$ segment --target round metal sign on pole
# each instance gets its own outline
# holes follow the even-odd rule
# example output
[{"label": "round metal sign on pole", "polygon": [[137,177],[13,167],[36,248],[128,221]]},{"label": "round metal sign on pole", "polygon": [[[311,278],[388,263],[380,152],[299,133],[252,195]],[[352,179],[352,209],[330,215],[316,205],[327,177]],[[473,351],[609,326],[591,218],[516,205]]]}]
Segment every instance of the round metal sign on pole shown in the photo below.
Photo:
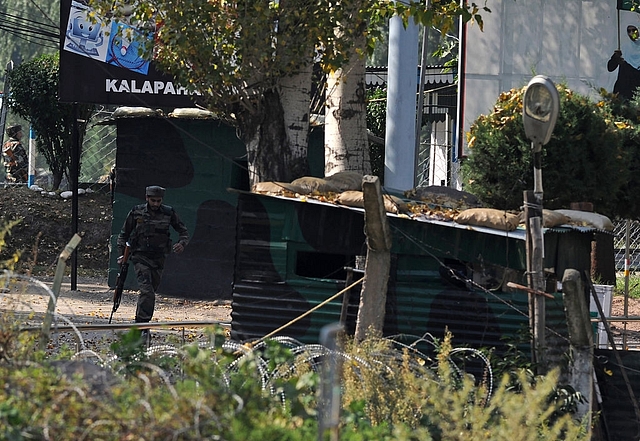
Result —
[{"label": "round metal sign on pole", "polygon": [[[523,98],[523,123],[526,136],[532,143],[534,174],[534,189],[532,193],[528,191],[524,191],[524,201],[527,235],[526,247],[527,251],[527,270],[529,287],[535,292],[545,292],[546,284],[544,274],[544,246],[542,228],[543,189],[542,184],[542,146],[548,143],[556,123],[559,110],[559,95],[554,83],[547,76],[537,75],[529,82]],[[539,365],[541,370],[545,370],[545,361],[544,352],[546,344],[545,333],[545,297],[529,293],[529,300],[530,323],[533,339],[533,349],[534,361]]]},{"label": "round metal sign on pole", "polygon": [[537,75],[528,84],[524,97],[523,108],[523,120],[525,132],[528,139],[537,144],[542,145],[547,144],[554,129],[559,110],[559,96],[554,83],[547,76]]}]

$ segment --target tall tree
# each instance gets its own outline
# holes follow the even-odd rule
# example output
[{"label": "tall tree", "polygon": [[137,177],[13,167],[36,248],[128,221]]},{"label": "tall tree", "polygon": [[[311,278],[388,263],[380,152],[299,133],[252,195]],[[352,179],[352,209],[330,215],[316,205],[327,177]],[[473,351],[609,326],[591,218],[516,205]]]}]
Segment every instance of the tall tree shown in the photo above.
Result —
[{"label": "tall tree", "polygon": [[[12,71],[9,78],[12,86],[12,92],[8,100],[9,107],[16,113],[29,121],[36,134],[36,148],[46,159],[53,177],[53,190],[58,189],[64,175],[70,177],[70,163],[72,155],[74,118],[76,114],[72,105],[59,103],[58,98],[59,66],[59,56],[55,55],[43,55],[20,65]],[[87,123],[93,112],[93,105],[77,105],[77,116],[79,121],[84,121],[78,126],[79,141],[81,146]]]},{"label": "tall tree", "polygon": [[[126,20],[142,28],[149,23],[155,32],[154,48],[146,48],[162,69],[176,78],[177,82],[198,94],[202,104],[236,127],[247,149],[251,183],[267,180],[287,181],[303,175],[307,171],[306,136],[295,136],[306,126],[295,123],[308,119],[310,98],[305,107],[299,98],[284,96],[308,87],[308,74],[314,61],[318,61],[326,73],[335,72],[346,64],[351,57],[358,57],[364,65],[364,54],[373,46],[376,34],[368,27],[369,19],[384,19],[394,13],[401,13],[408,20],[411,16],[423,23],[445,25],[461,14],[468,20],[480,10],[474,5],[460,7],[457,2],[433,2],[428,11],[422,3],[412,3],[408,6],[379,0],[282,0],[278,1],[260,0],[182,0],[178,9],[174,0],[139,0],[134,7],[122,7],[122,2],[107,0],[95,0],[91,3],[103,17],[112,12],[117,19]],[[285,119],[287,112],[300,116]],[[353,45],[361,37],[363,45]],[[297,132],[291,130],[298,126],[302,128]],[[364,110],[364,93],[361,97]],[[366,137],[364,130],[359,136]]]}]

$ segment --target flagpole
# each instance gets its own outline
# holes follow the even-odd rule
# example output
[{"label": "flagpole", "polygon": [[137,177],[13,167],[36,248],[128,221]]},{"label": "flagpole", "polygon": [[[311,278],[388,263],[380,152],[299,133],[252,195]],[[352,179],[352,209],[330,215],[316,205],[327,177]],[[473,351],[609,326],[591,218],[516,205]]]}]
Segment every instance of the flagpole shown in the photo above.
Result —
[{"label": "flagpole", "polygon": [[618,42],[617,46],[618,52],[620,49],[620,9],[618,8],[616,8],[617,12],[617,42]]}]

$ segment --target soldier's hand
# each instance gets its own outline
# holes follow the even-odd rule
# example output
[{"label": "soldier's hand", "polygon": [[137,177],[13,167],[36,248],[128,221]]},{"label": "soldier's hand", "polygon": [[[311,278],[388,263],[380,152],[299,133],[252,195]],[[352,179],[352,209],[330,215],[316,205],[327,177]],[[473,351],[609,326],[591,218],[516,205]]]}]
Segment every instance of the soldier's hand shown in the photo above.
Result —
[{"label": "soldier's hand", "polygon": [[180,253],[184,251],[184,247],[181,243],[177,242],[179,243],[175,243],[172,248],[174,253]]},{"label": "soldier's hand", "polygon": [[117,258],[117,263],[118,265],[122,264],[122,262],[124,258],[124,256],[122,255]]}]

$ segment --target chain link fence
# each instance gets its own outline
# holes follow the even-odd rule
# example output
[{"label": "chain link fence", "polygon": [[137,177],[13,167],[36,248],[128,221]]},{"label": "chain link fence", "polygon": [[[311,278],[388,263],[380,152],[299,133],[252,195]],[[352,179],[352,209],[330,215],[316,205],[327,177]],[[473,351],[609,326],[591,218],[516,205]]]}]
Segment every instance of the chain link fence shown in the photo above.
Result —
[{"label": "chain link fence", "polygon": [[[110,175],[116,159],[116,126],[102,123],[111,117],[113,112],[111,109],[101,108],[93,116],[89,122],[83,142],[80,163],[80,170],[79,181],[82,188],[91,187],[92,191],[110,192]],[[36,154],[35,160],[36,174],[35,183],[46,190],[51,190],[53,186],[53,179],[44,156]],[[22,185],[20,184],[10,184],[6,182],[4,166],[0,165],[0,185]],[[27,136],[23,137],[22,142],[26,151],[30,142],[28,128],[23,131]],[[59,190],[68,190],[69,186],[67,181],[64,177]]]},{"label": "chain link fence", "polygon": [[80,163],[80,169],[79,182],[84,186],[90,186],[94,191],[109,192],[111,183],[112,171],[115,165],[116,155],[116,126],[111,124],[100,124],[104,121],[111,118],[113,111],[101,108],[92,118],[88,125],[87,132],[84,138]]},{"label": "chain link fence", "polygon": [[632,273],[636,273],[640,272],[640,221],[636,220],[617,220],[613,222],[614,224],[614,247],[616,271],[624,271],[626,255],[628,249],[629,257],[629,269]]}]

